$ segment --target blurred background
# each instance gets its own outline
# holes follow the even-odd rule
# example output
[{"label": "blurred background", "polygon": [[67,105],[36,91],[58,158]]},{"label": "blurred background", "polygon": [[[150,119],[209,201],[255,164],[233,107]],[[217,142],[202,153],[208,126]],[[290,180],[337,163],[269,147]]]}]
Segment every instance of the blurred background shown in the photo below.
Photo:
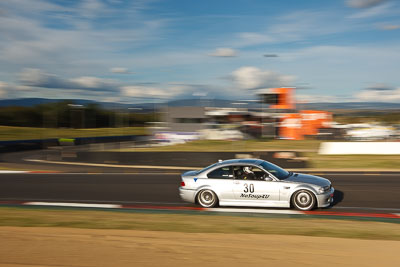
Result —
[{"label": "blurred background", "polygon": [[[201,0],[2,0],[0,4],[0,237],[0,266],[78,266],[201,266],[207,265],[232,266],[268,264],[290,266],[307,264],[311,266],[327,265],[400,266],[397,254],[399,250],[400,186],[400,0],[341,0],[331,1]],[[335,190],[330,208],[303,212],[290,209],[238,208],[199,209],[195,204],[182,202],[178,189],[183,171],[203,168],[220,160],[234,158],[258,158],[270,161],[290,171],[306,173],[330,179]]]},{"label": "blurred background", "polygon": [[[1,146],[4,151],[29,148],[111,142],[118,143],[118,149],[150,148],[174,145],[170,150],[217,151],[291,150],[305,153],[298,160],[312,159],[307,167],[324,167],[323,157],[316,157],[316,152],[323,155],[342,154],[399,154],[398,142],[388,148],[364,143],[364,150],[352,145],[322,144],[330,141],[363,142],[370,141],[397,142],[400,134],[400,94],[398,69],[400,60],[399,39],[399,5],[397,1],[377,0],[309,1],[305,3],[290,0],[282,2],[253,1],[249,3],[221,1],[217,3],[177,1],[120,1],[116,0],[60,1],[33,1],[15,0],[0,2],[0,132]],[[368,166],[396,168],[389,157],[387,163],[369,162]],[[332,167],[341,167],[326,156]],[[196,146],[177,146],[189,142]],[[88,138],[78,142],[75,138]]]}]

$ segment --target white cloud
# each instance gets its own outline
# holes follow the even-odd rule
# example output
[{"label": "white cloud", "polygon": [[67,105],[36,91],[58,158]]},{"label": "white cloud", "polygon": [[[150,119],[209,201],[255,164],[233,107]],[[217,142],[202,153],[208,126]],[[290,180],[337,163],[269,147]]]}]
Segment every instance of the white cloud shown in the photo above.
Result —
[{"label": "white cloud", "polygon": [[28,86],[19,85],[11,84],[6,82],[0,81],[0,98],[15,97],[15,94],[19,92],[27,92],[32,91],[32,88]]},{"label": "white cloud", "polygon": [[232,72],[232,78],[235,83],[239,88],[243,89],[247,89],[266,88],[273,87],[292,86],[295,80],[294,76],[287,75],[283,75],[272,71],[266,70],[262,70],[258,68],[250,66],[245,66],[247,67],[242,67]]},{"label": "white cloud", "polygon": [[267,43],[273,43],[277,41],[276,39],[269,35],[269,33],[246,32],[243,32],[238,34],[239,41],[235,44],[236,46],[241,47],[249,46]]},{"label": "white cloud", "polygon": [[110,70],[112,73],[119,74],[134,74],[127,69],[128,68],[118,67],[113,67],[115,68],[111,68]]},{"label": "white cloud", "polygon": [[367,8],[375,6],[380,4],[386,1],[387,0],[347,0],[346,3],[349,7],[356,8]]},{"label": "white cloud", "polygon": [[219,57],[233,57],[237,56],[237,51],[231,48],[217,48],[214,52],[210,54],[210,56]]},{"label": "white cloud", "polygon": [[321,36],[351,31],[355,26],[349,25],[346,21],[341,19],[339,21],[337,15],[331,12],[326,11],[300,10],[299,11],[291,12],[284,15],[269,19],[265,24],[268,25],[265,29],[255,32],[245,32],[237,33],[232,40],[228,40],[232,47],[244,47],[265,44],[286,43],[300,41],[310,41],[311,38],[317,36]]},{"label": "white cloud", "polygon": [[349,18],[354,19],[361,19],[373,17],[382,16],[392,12],[393,5],[389,3],[388,3],[380,5],[371,7],[371,8],[366,9],[351,15]]},{"label": "white cloud", "polygon": [[24,69],[19,76],[19,80],[23,85],[14,86],[4,83],[0,84],[0,89],[5,88],[9,91],[14,89],[23,90],[30,90],[35,93],[47,94],[52,91],[59,90],[63,95],[68,94],[79,94],[79,97],[86,96],[97,98],[101,97],[101,99],[113,97],[120,100],[126,100],[126,97],[135,98],[153,98],[168,99],[183,94],[190,94],[197,88],[203,89],[208,86],[196,85],[191,85],[180,83],[169,83],[155,87],[152,83],[146,84],[139,84],[131,85],[115,80],[89,76],[84,76],[73,78],[66,78],[53,74],[45,72],[39,69]]},{"label": "white cloud", "polygon": [[100,1],[96,0],[85,0],[80,4],[79,9],[78,7],[81,16],[87,18],[91,19],[97,17],[99,13],[103,13],[106,8]]},{"label": "white cloud", "polygon": [[299,77],[299,82],[307,82],[312,89],[318,94],[352,95],[361,88],[365,88],[367,84],[374,84],[380,81],[398,86],[400,83],[398,72],[400,59],[400,44],[392,43],[394,44],[373,45],[369,44],[348,46],[314,46],[300,49],[285,53],[280,53],[279,58],[284,64],[285,73],[292,73]]},{"label": "white cloud", "polygon": [[52,75],[43,72],[39,69],[25,68],[19,75],[19,81],[20,81],[25,84],[30,85],[42,84],[47,83],[48,80],[51,79]]},{"label": "white cloud", "polygon": [[6,96],[7,94],[7,92],[8,84],[4,82],[0,81],[0,98],[2,98]]},{"label": "white cloud", "polygon": [[106,79],[96,77],[84,76],[70,79],[61,77],[57,75],[44,72],[42,70],[38,69],[27,68],[22,71],[19,76],[20,82],[27,86],[43,88],[60,89],[75,89],[82,90],[105,91],[114,91],[118,89],[119,84],[116,80]]},{"label": "white cloud", "polygon": [[135,98],[135,97],[140,98],[168,98],[173,97],[181,93],[183,88],[179,86],[173,86],[166,89],[162,89],[157,87],[144,86],[140,85],[130,85],[128,86],[122,86],[121,89],[121,93],[123,96]]},{"label": "white cloud", "polygon": [[102,102],[110,102],[119,103],[123,102],[121,98],[121,97],[114,96],[110,96],[108,97],[100,98],[99,101]]},{"label": "white cloud", "polygon": [[100,91],[112,91],[118,86],[118,82],[114,80],[95,77],[88,76],[85,76],[81,77],[75,78],[68,80],[76,84],[76,89],[97,89]]},{"label": "white cloud", "polygon": [[[14,1],[0,1],[0,8],[5,15],[0,17],[0,57],[2,62],[0,68],[15,69],[20,69],[27,66],[33,66],[44,69],[55,69],[57,73],[68,73],[75,76],[79,73],[92,76],[106,68],[111,64],[118,66],[128,62],[125,51],[146,45],[162,37],[162,30],[168,23],[167,19],[148,18],[140,12],[147,3],[136,1],[126,4],[124,10],[104,1],[83,1],[66,5],[67,7],[48,1],[12,0]],[[107,23],[100,23],[101,19],[107,19]]]},{"label": "white cloud", "polygon": [[396,30],[400,29],[400,25],[388,24],[384,25],[380,25],[379,28],[379,29],[391,31],[389,30]]},{"label": "white cloud", "polygon": [[399,102],[400,100],[400,86],[399,88],[390,90],[372,90],[370,89],[361,91],[355,95],[356,98],[362,101],[379,102]]}]

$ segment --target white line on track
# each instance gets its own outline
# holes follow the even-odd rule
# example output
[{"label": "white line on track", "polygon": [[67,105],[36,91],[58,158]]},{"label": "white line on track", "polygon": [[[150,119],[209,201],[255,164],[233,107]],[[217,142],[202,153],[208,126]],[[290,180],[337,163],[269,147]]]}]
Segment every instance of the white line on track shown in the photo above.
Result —
[{"label": "white line on track", "polygon": [[[114,209],[118,209],[123,208],[123,205],[113,204],[105,204],[83,203],[77,203],[55,202],[24,202],[23,205],[38,206],[45,206],[64,207],[68,207],[91,208],[99,208]],[[286,210],[281,210],[259,209],[252,209],[230,208],[214,208],[210,209],[204,209],[207,211],[217,212],[238,213],[249,213],[270,214],[305,214],[300,211]],[[136,204],[142,203],[143,204],[149,204],[152,202],[136,202]]]},{"label": "white line on track", "polygon": [[[83,200],[79,200],[75,199],[76,200],[62,199],[30,199],[30,200],[23,203],[81,203],[86,204],[84,203],[93,204],[103,204],[105,200],[91,200],[87,199]],[[162,205],[173,205],[186,206],[190,206],[192,205],[180,202],[160,202],[140,201],[108,201],[107,205],[108,204],[119,204],[124,205],[141,204]],[[14,198],[0,198],[0,201],[20,201],[20,199]]]},{"label": "white line on track", "polygon": [[134,172],[130,173],[118,172],[86,172],[88,173],[82,172],[76,173],[72,172],[68,173],[69,172],[56,172],[52,173],[44,172],[43,173],[37,172],[26,172],[24,173],[35,175],[161,175],[159,176],[166,175],[179,175],[182,173],[174,173],[156,172],[152,173],[148,172]]},{"label": "white line on track", "polygon": [[385,210],[400,211],[400,209],[398,208],[382,208],[366,207],[338,207],[336,206],[333,208],[338,209],[354,209],[371,210],[380,210],[384,211]]},{"label": "white line on track", "polygon": [[189,167],[169,166],[159,166],[139,165],[126,165],[108,164],[90,163],[70,162],[49,161],[36,159],[25,159],[25,161],[36,162],[49,163],[53,164],[72,165],[86,166],[103,167],[120,168],[149,169],[162,169],[179,170],[198,169],[198,167]]},{"label": "white line on track", "polygon": [[72,203],[52,202],[25,202],[24,205],[41,206],[49,206],[66,207],[70,207],[97,208],[108,208],[113,209],[118,208],[122,208],[122,206],[121,205],[113,204],[101,204],[81,203]]},{"label": "white line on track", "polygon": [[[326,173],[318,175],[316,176],[360,176],[361,179],[363,175],[364,176],[393,176],[400,177],[400,170],[399,173],[367,173],[369,172],[361,173],[353,173],[351,172],[339,174],[331,173]],[[309,173],[312,175],[316,175],[317,174]]]},{"label": "white line on track", "polygon": [[[89,203],[85,203],[55,202],[33,201],[28,202],[22,202],[21,205],[38,206],[66,207],[89,208],[117,209],[130,208],[135,208],[135,206],[130,207],[126,205],[112,204],[107,203],[103,204]],[[292,210],[258,209],[254,209],[232,208],[208,208],[203,210],[210,212],[215,212],[238,213],[250,213],[255,214],[253,213],[264,214],[276,214],[297,215],[301,215],[306,213],[299,211]],[[400,218],[400,213],[390,213],[396,216]],[[158,209],[153,207],[149,206],[148,209]],[[173,209],[174,207],[165,206]],[[144,208],[139,206],[136,208]]]},{"label": "white line on track", "polygon": [[21,171],[5,170],[0,170],[0,174],[12,174],[25,173],[29,173],[29,171]]},{"label": "white line on track", "polygon": [[185,203],[171,202],[148,202],[138,201],[122,202],[123,201],[119,202],[118,201],[114,203],[122,203],[126,205],[133,204],[146,204],[163,205],[173,205],[188,206],[187,204],[185,205]]},{"label": "white line on track", "polygon": [[252,213],[271,214],[304,214],[304,213],[300,211],[288,210],[280,210],[260,209],[248,209],[230,208],[214,208],[210,209],[205,209],[208,211],[219,212],[223,212],[242,213]]}]

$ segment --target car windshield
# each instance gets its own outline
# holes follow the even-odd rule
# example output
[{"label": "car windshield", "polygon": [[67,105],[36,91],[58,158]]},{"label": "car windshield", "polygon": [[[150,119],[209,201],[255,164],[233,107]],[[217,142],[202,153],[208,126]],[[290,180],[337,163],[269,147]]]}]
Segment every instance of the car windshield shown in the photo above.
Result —
[{"label": "car windshield", "polygon": [[196,171],[199,173],[201,173],[206,171],[217,165],[219,163],[215,163],[211,165],[207,167],[206,167],[203,169]]},{"label": "car windshield", "polygon": [[281,180],[288,178],[290,176],[290,172],[287,171],[283,169],[276,165],[269,162],[263,161],[260,165],[266,170],[272,174],[276,177]]}]

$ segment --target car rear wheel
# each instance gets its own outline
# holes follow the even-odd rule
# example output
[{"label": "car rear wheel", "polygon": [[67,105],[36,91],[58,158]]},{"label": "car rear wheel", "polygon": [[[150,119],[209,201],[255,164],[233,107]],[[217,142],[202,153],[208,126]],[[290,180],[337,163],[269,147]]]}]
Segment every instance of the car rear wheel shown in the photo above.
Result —
[{"label": "car rear wheel", "polygon": [[207,208],[215,207],[218,203],[218,199],[216,195],[212,190],[206,189],[200,191],[197,196],[197,201],[202,207]]},{"label": "car rear wheel", "polygon": [[312,210],[315,207],[316,201],[315,197],[313,193],[307,190],[300,190],[294,193],[292,200],[292,204],[296,209],[304,211]]}]

